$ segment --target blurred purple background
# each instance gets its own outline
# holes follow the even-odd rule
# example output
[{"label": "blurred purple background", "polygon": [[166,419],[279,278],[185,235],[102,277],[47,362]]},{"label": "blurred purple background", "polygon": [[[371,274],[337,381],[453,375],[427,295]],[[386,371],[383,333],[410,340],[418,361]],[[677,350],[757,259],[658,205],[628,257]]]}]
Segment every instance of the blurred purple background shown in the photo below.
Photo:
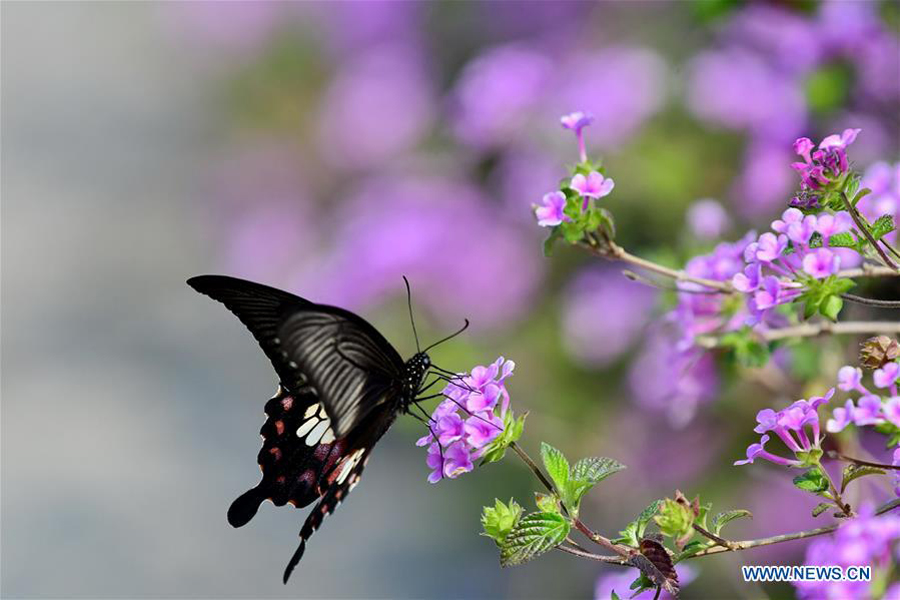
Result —
[{"label": "blurred purple background", "polygon": [[[519,363],[509,389],[519,410],[531,410],[524,445],[549,441],[571,455],[611,455],[631,467],[592,494],[583,510],[597,528],[613,534],[651,500],[681,489],[725,508],[750,507],[758,517],[731,529],[735,537],[777,534],[808,525],[806,498],[789,490],[789,475],[762,467],[752,476],[729,465],[743,453],[756,409],[790,399],[802,374],[813,390],[831,381],[831,373],[804,372],[800,357],[784,368],[796,386],[780,395],[708,356],[681,366],[665,359],[659,323],[672,298],[620,276],[618,268],[562,248],[548,260],[530,210],[577,158],[574,142],[557,119],[572,110],[590,110],[598,119],[586,132],[589,150],[601,154],[617,188],[604,202],[615,213],[623,246],[675,266],[711,248],[710,231],[731,240],[779,215],[797,182],[789,167],[793,139],[861,127],[852,158],[870,177],[881,210],[900,210],[900,190],[890,176],[900,150],[900,11],[894,3],[839,1],[802,3],[370,2],[332,3],[2,4],[2,333],[2,597],[591,597],[601,569],[561,554],[501,571],[492,542],[478,536],[480,507],[497,497],[529,502],[532,485],[525,470],[511,460],[451,482],[428,485],[418,422],[402,419],[377,449],[361,486],[314,538],[289,587],[279,581],[305,512],[265,506],[252,524],[235,532],[224,521],[230,500],[255,482],[262,406],[277,383],[267,361],[236,319],[183,284],[190,275],[215,271],[254,279],[363,313],[406,355],[413,351],[401,275],[410,277],[421,336],[433,340],[470,318],[471,331],[435,352],[439,364],[457,370],[504,355]],[[749,591],[737,582],[739,561],[800,563],[803,544],[790,544],[773,553],[700,559],[685,598]],[[841,348],[825,342],[823,365],[839,365]],[[688,210],[700,198],[715,198],[725,212],[707,204]],[[791,589],[768,588],[773,597],[790,597]]]}]

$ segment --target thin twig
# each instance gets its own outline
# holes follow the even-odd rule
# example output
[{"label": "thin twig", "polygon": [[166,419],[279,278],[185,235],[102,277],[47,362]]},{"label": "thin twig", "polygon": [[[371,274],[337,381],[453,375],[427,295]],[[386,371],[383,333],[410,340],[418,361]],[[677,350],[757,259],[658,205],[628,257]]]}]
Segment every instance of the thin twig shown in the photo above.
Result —
[{"label": "thin twig", "polygon": [[[789,541],[797,540],[830,533],[840,527],[841,523],[837,523],[829,526],[793,533],[752,540],[731,542],[732,550],[718,546],[711,547],[691,556],[691,558],[716,554],[724,552],[742,550]],[[896,499],[883,505],[876,511],[875,515],[881,515],[900,506],[900,499]]]},{"label": "thin twig", "polygon": [[845,207],[851,216],[858,228],[880,257],[888,267],[890,267],[896,271],[897,267],[872,235],[867,226],[863,221],[857,209],[850,201],[845,192],[841,192],[841,197]]},{"label": "thin twig", "polygon": [[829,457],[834,459],[852,463],[863,466],[869,466],[889,470],[900,470],[900,465],[885,464],[867,461],[847,456],[835,451],[828,451],[827,454]]},{"label": "thin twig", "polygon": [[731,542],[709,531],[696,523],[693,524],[693,529],[702,535],[706,537],[716,543],[716,544],[725,548],[732,549]]},{"label": "thin twig", "polygon": [[885,300],[868,298],[848,293],[842,293],[841,297],[852,302],[879,308],[896,309],[900,309],[900,301],[890,300]]},{"label": "thin twig", "polygon": [[574,523],[576,528],[593,542],[618,554],[624,558],[629,558],[635,551],[623,546],[614,543],[609,539],[593,530],[579,519],[575,518]]},{"label": "thin twig", "polygon": [[[775,341],[788,338],[814,337],[822,334],[847,335],[877,333],[900,333],[900,321],[853,321],[834,323],[827,321],[812,323],[805,323],[793,326],[764,330],[757,333],[763,341]],[[715,348],[720,345],[720,338],[716,336],[698,336],[695,340],[698,346],[709,349]]]},{"label": "thin twig", "polygon": [[608,556],[592,553],[576,545],[572,546],[561,545],[556,548],[570,554],[591,560],[612,564],[623,564],[623,559],[618,556]]}]

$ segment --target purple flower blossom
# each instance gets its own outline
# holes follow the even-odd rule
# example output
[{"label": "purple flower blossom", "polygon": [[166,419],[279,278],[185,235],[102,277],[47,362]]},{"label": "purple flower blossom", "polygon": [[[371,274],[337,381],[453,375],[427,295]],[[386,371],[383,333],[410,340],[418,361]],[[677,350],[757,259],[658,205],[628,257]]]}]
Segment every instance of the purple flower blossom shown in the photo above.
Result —
[{"label": "purple flower blossom", "polygon": [[[817,408],[830,400],[834,393],[834,387],[823,396],[812,398],[808,401],[803,399],[796,401],[787,408],[777,412],[771,409],[763,409],[757,413],[757,426],[753,429],[757,433],[764,434],[759,443],[751,444],[747,450],[747,459],[734,462],[736,466],[753,463],[756,458],[762,458],[779,465],[800,467],[808,464],[807,455],[811,450],[821,450],[822,436]],[[795,459],[789,459],[765,451],[764,446],[769,439],[768,431],[775,433],[795,455]]]},{"label": "purple flower blossom", "polygon": [[584,141],[583,128],[589,125],[595,118],[591,115],[580,111],[565,115],[560,119],[562,126],[573,131],[576,136],[578,144],[580,160],[583,162],[587,160],[586,150]]},{"label": "purple flower blossom", "polygon": [[849,164],[846,153],[846,149],[856,138],[861,129],[847,129],[840,135],[834,134],[826,137],[819,145],[817,150],[813,152],[813,143],[807,138],[799,138],[794,145],[795,152],[803,158],[803,162],[796,162],[791,165],[801,176],[803,187],[808,189],[817,190],[829,184],[847,172],[849,168]]},{"label": "purple flower blossom", "polygon": [[854,422],[857,426],[876,425],[883,422],[881,415],[881,401],[880,397],[873,395],[865,395],[858,399],[853,415]]},{"label": "purple flower blossom", "polygon": [[[894,470],[893,480],[894,490],[895,494],[900,498],[900,470]],[[900,447],[894,449],[892,464],[894,466],[900,466]]]},{"label": "purple flower blossom", "polygon": [[900,397],[895,396],[890,398],[883,404],[882,409],[885,419],[900,429]]},{"label": "purple flower blossom", "polygon": [[692,232],[696,237],[709,240],[721,237],[730,224],[730,220],[727,213],[720,203],[712,199],[706,198],[694,202],[689,208],[687,214],[688,224]]},{"label": "purple flower blossom", "polygon": [[816,222],[816,231],[822,235],[826,240],[834,235],[850,231],[853,225],[853,220],[849,213],[845,211],[841,211],[833,215],[827,213],[819,215]]},{"label": "purple flower blossom", "polygon": [[842,367],[838,372],[838,388],[844,391],[856,390],[866,394],[869,392],[861,384],[863,373],[860,368],[847,365]]},{"label": "purple flower blossom", "polygon": [[809,253],[804,257],[802,262],[804,271],[815,278],[820,279],[836,274],[840,268],[840,258],[837,254],[826,248],[817,248]]},{"label": "purple flower blossom", "polygon": [[[601,574],[596,581],[594,595],[594,600],[610,600],[614,591],[621,599],[654,600],[657,591],[651,588],[634,596],[629,587],[635,578],[633,571],[620,569],[615,571]],[[675,568],[682,589],[696,578],[696,570],[686,563],[680,563]],[[656,600],[674,600],[673,596],[666,591],[662,591]]]},{"label": "purple flower blossom", "polygon": [[564,209],[566,205],[566,197],[561,191],[555,191],[544,195],[542,201],[543,205],[535,208],[535,214],[538,220],[538,225],[542,227],[549,227],[556,226],[569,219],[564,213]]},{"label": "purple flower blossom", "polygon": [[473,469],[473,461],[481,457],[487,446],[503,432],[504,420],[509,404],[509,396],[505,386],[505,380],[512,375],[516,364],[501,357],[489,366],[476,366],[467,374],[461,374],[444,388],[443,395],[447,398],[436,407],[429,421],[431,431],[415,443],[419,446],[428,446],[426,464],[433,470],[427,479],[431,483],[435,483],[444,477],[452,479]]},{"label": "purple flower blossom", "polygon": [[896,385],[896,381],[900,375],[900,363],[895,362],[891,362],[886,364],[881,368],[874,371],[873,376],[873,380],[876,387],[881,388],[889,388]]},{"label": "purple flower blossom", "polygon": [[843,407],[839,407],[834,409],[832,418],[828,419],[826,426],[826,430],[830,433],[837,433],[841,431],[854,421],[855,415],[855,407],[853,401],[848,399]]},{"label": "purple flower blossom", "polygon": [[584,199],[583,210],[586,210],[590,199],[598,199],[607,196],[613,189],[615,184],[612,178],[606,178],[600,173],[596,171],[592,171],[586,176],[580,173],[572,177],[570,184],[570,188],[578,192]]}]

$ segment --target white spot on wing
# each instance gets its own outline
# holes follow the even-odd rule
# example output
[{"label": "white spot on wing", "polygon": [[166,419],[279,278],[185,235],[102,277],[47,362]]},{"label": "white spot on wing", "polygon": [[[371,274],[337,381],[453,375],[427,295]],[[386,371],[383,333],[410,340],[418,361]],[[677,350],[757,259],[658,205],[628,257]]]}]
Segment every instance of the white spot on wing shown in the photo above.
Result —
[{"label": "white spot on wing", "polygon": [[309,419],[320,410],[320,404],[317,403],[310,406],[306,411],[304,415],[304,419]]},{"label": "white spot on wing", "polygon": [[320,420],[308,435],[305,441],[306,445],[310,446],[314,446],[318,444],[325,432],[325,430],[329,428],[329,420]]},{"label": "white spot on wing", "polygon": [[302,438],[303,437],[318,424],[322,422],[315,418],[308,418],[297,430],[297,436]]},{"label": "white spot on wing", "polygon": [[341,466],[341,470],[336,480],[338,484],[342,484],[347,478],[358,463],[364,453],[364,449],[358,449],[346,459]]},{"label": "white spot on wing", "polygon": [[329,427],[321,438],[320,443],[325,444],[329,444],[334,442],[335,438],[333,430]]}]

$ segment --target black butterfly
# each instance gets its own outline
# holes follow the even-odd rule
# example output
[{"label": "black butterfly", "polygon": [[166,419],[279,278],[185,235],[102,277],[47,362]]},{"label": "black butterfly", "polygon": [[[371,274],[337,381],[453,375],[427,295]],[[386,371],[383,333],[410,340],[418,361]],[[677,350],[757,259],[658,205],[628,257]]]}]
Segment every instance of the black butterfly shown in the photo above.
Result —
[{"label": "black butterfly", "polygon": [[[189,279],[186,283],[199,292],[221,302],[246,325],[272,363],[281,383],[274,397],[264,406],[267,419],[261,429],[264,444],[257,457],[263,474],[260,483],[237,498],[228,510],[228,523],[237,528],[249,522],[265,499],[280,507],[288,502],[299,509],[319,499],[300,531],[301,542],[284,571],[284,583],[303,555],[307,539],[357,484],[373,447],[401,412],[407,413],[414,403],[439,395],[421,397],[431,385],[454,375],[433,365],[426,351],[461,332],[468,326],[423,350],[405,362],[391,344],[369,323],[351,312],[332,306],[320,305],[267,286],[227,276],[205,275]],[[430,385],[424,385],[429,372],[438,376]]]}]

